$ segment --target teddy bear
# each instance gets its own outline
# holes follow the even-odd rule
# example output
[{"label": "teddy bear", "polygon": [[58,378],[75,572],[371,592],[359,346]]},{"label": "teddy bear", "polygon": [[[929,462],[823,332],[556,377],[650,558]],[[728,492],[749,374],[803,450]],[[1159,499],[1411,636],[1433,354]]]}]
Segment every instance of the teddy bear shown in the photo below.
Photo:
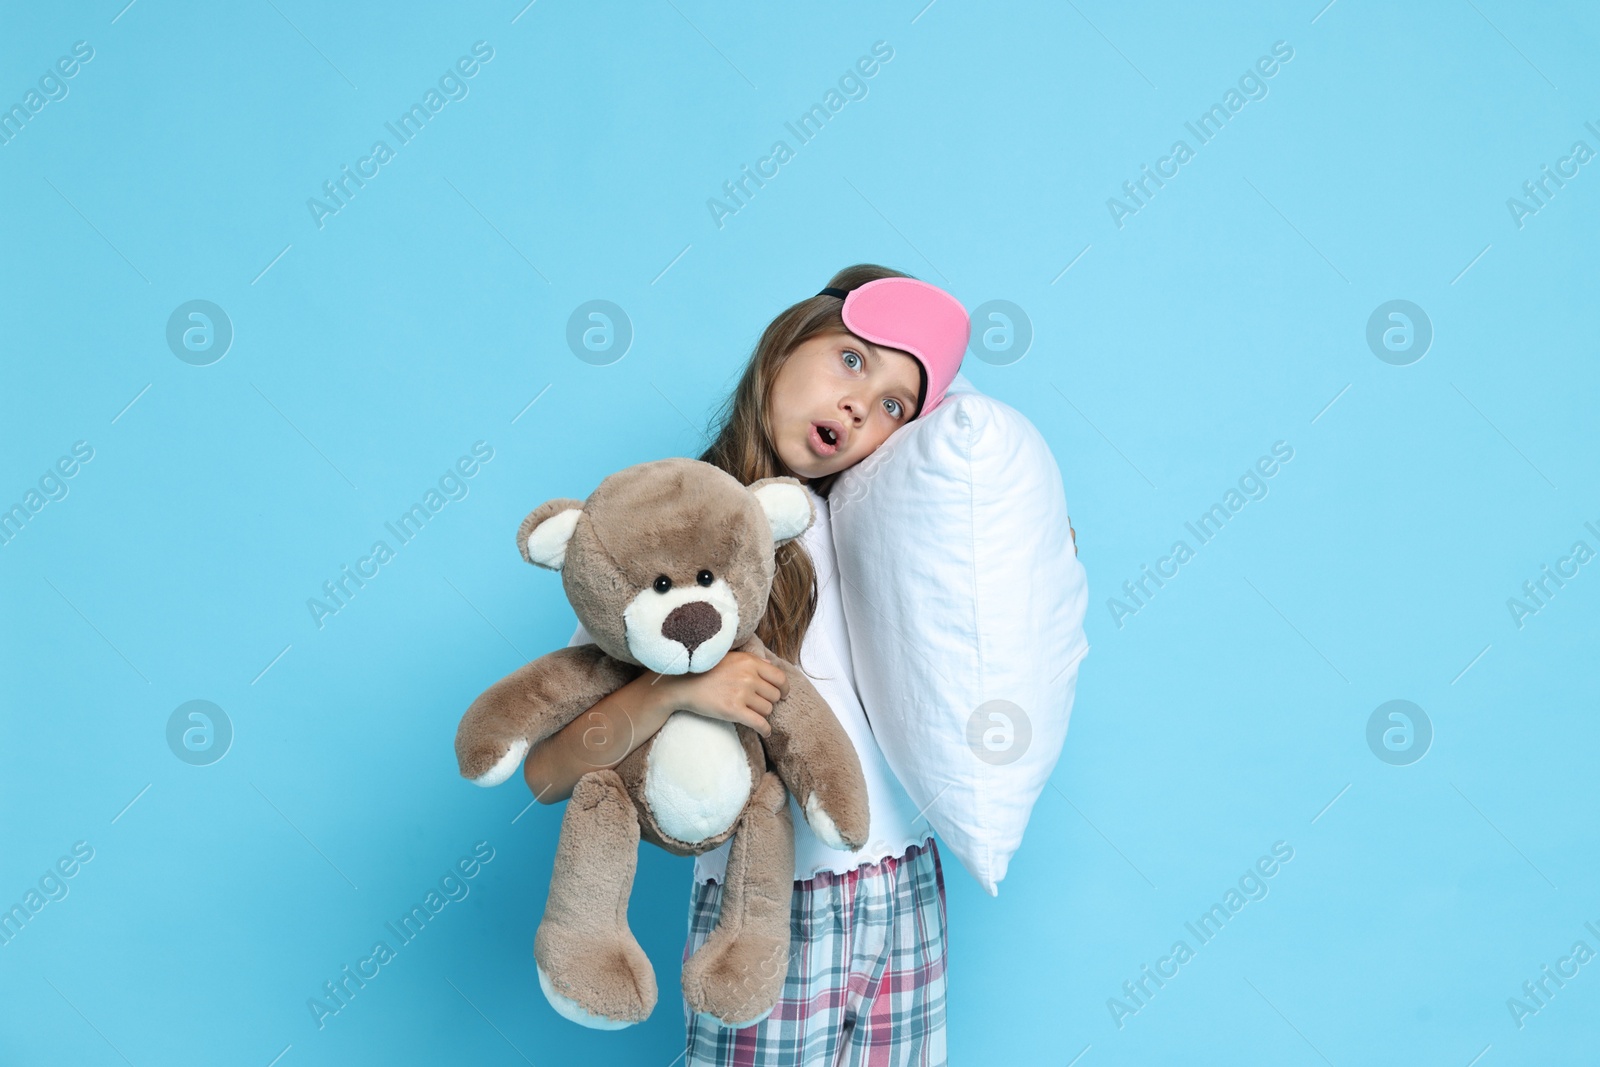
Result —
[{"label": "teddy bear", "polygon": [[462,716],[455,740],[461,776],[491,787],[509,778],[530,749],[647,669],[666,675],[708,671],[732,649],[757,655],[786,672],[766,739],[747,726],[679,710],[622,761],[586,772],[577,782],[564,812],[547,902],[534,941],[540,987],[556,1012],[591,1029],[619,1029],[646,1019],[658,998],[654,972],[626,921],[640,837],[679,856],[705,853],[732,837],[717,928],[682,968],[682,988],[689,1007],[733,1027],[760,1021],[775,1008],[788,969],[794,833],[787,798],[792,793],[816,837],[835,849],[855,851],[869,838],[869,810],[865,781],[854,746],[834,713],[802,672],[767,649],[754,632],[770,597],[777,547],[803,534],[815,518],[809,494],[795,477],[766,477],[747,486],[709,462],[670,457],[629,467],[607,476],[586,500],[555,498],[536,507],[519,525],[517,545],[525,561],[560,573],[568,600],[594,643],[559,649],[520,667],[482,692]]}]

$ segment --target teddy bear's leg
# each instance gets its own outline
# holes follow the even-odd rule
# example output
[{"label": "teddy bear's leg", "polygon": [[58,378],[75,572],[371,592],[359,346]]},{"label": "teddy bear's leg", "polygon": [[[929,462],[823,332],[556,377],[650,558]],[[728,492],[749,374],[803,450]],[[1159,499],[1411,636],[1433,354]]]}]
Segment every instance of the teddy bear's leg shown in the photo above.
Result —
[{"label": "teddy bear's leg", "polygon": [[783,783],[775,774],[766,771],[739,824],[731,845],[722,892],[718,925],[683,967],[682,986],[690,1009],[712,1017],[729,1027],[747,1026],[766,1018],[778,1003],[789,968],[790,926],[794,870],[794,833]]},{"label": "teddy bear's leg", "polygon": [[650,1014],[658,996],[652,965],[627,926],[627,907],[636,869],[639,828],[637,811],[618,774],[612,769],[596,769],[579,778],[565,809],[546,908],[535,937],[534,952],[541,989],[557,1012],[572,1021],[597,1029],[618,1029],[640,1022]]}]

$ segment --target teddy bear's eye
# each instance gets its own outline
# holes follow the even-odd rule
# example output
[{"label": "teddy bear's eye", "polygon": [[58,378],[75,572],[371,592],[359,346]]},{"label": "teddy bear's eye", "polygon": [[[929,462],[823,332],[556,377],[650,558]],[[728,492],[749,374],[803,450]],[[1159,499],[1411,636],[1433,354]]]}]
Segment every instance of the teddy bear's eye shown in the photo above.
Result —
[{"label": "teddy bear's eye", "polygon": [[702,569],[697,576],[698,583],[703,586],[711,586],[714,580],[714,576],[710,570]]},{"label": "teddy bear's eye", "polygon": [[666,593],[671,589],[672,585],[671,579],[665,575],[660,575],[655,580],[653,584],[654,589],[659,593]]}]

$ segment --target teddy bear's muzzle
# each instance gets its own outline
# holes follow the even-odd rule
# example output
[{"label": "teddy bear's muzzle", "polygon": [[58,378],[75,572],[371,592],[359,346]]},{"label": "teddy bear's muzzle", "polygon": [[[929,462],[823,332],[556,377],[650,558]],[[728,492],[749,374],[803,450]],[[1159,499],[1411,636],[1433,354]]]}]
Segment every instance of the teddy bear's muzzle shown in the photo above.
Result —
[{"label": "teddy bear's muzzle", "polygon": [[724,580],[718,579],[709,586],[676,587],[661,593],[650,587],[641,591],[624,611],[627,649],[639,664],[662,674],[702,673],[714,667],[730,649],[738,635],[740,614],[737,598]]}]

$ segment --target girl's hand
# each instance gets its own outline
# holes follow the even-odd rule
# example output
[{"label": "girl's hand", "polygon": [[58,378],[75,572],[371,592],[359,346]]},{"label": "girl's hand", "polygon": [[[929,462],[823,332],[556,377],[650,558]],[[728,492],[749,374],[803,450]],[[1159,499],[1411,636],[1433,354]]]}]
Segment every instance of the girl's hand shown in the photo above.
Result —
[{"label": "girl's hand", "polygon": [[669,685],[673,706],[709,717],[747,726],[766,738],[772,733],[768,718],[780,697],[786,674],[782,669],[750,653],[731,650],[715,667],[704,673],[660,676],[659,684]]}]

